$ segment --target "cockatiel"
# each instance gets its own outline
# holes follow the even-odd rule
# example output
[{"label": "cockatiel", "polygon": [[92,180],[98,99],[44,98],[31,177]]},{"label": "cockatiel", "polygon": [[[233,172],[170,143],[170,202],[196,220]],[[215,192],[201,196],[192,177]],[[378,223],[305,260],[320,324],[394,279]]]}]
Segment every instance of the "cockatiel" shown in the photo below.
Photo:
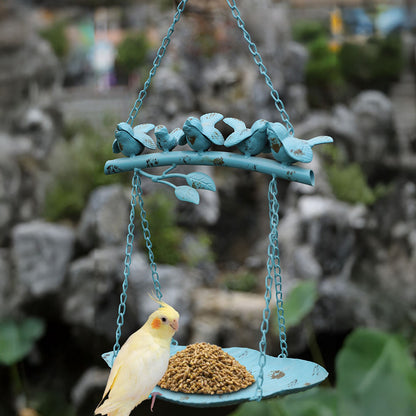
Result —
[{"label": "cockatiel", "polygon": [[160,308],[151,314],[144,325],[137,331],[130,336],[120,350],[114,361],[101,402],[95,411],[95,414],[114,416],[128,416],[135,407],[147,398],[167,370],[170,354],[170,346],[173,335],[178,330],[179,320],[179,313],[169,305],[161,301],[156,301],[160,304]]}]

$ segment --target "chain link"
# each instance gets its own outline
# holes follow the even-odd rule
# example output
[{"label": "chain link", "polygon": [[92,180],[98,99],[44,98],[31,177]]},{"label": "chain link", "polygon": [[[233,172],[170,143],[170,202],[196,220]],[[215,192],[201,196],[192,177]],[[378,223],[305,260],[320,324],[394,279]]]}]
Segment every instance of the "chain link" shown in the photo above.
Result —
[{"label": "chain link", "polygon": [[253,57],[254,62],[259,68],[260,74],[264,76],[266,84],[271,90],[270,94],[274,101],[275,105],[281,116],[281,118],[285,124],[290,134],[293,135],[294,133],[294,129],[289,119],[289,116],[285,109],[283,101],[281,100],[277,91],[274,87],[271,79],[264,64],[260,54],[257,49],[257,45],[253,42],[249,33],[245,28],[245,24],[242,18],[239,10],[236,4],[235,0],[226,0],[231,10],[233,17],[236,19],[238,27],[242,30],[244,38],[248,44],[248,48]]},{"label": "chain link", "polygon": [[281,274],[278,244],[278,233],[277,228],[279,220],[278,214],[279,206],[277,198],[277,181],[275,175],[270,182],[268,191],[270,227],[268,251],[267,270],[267,275],[265,279],[265,307],[263,311],[263,319],[261,325],[261,331],[262,335],[259,344],[259,373],[257,379],[257,384],[255,398],[259,402],[262,398],[263,390],[262,388],[264,380],[264,369],[266,362],[267,335],[269,328],[269,321],[271,313],[270,306],[272,284],[274,283],[276,292],[277,310],[279,326],[279,333],[281,353],[278,357],[287,357],[287,349],[284,318],[283,312],[282,287]]},{"label": "chain link", "polygon": [[163,39],[161,45],[158,50],[148,77],[134,104],[132,109],[126,122],[132,125],[139,111],[142,106],[144,98],[145,98],[152,79],[161,63],[161,61],[165,54],[168,46],[171,40],[171,37],[174,31],[175,25],[179,21],[182,14],[188,1],[189,0],[181,0],[177,7],[177,10],[174,16],[173,21],[166,35]]},{"label": "chain link", "polygon": [[131,203],[130,217],[129,220],[128,231],[126,241],[124,267],[124,278],[122,286],[122,292],[120,296],[120,302],[118,310],[116,338],[113,348],[113,362],[120,349],[121,330],[124,323],[124,316],[126,312],[126,307],[128,283],[128,279],[130,272],[131,259],[133,250],[134,232],[135,224],[134,226],[135,212],[135,208],[137,204],[138,190],[138,174],[135,173],[132,180]]},{"label": "chain link", "polygon": [[137,175],[137,180],[139,192],[138,197],[139,204],[140,210],[141,224],[146,247],[148,251],[148,256],[150,264],[152,275],[152,279],[156,296],[159,301],[162,297],[160,282],[156,264],[155,262],[151,239],[151,234],[149,228],[149,223],[146,217],[146,212],[144,208],[143,191],[141,185],[141,181],[138,169],[135,169],[134,174]]}]

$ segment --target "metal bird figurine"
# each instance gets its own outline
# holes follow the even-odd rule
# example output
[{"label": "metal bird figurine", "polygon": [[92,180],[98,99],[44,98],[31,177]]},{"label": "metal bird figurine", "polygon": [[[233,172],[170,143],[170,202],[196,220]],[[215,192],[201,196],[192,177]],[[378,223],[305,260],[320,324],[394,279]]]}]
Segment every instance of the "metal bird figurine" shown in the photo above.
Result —
[{"label": "metal bird figurine", "polygon": [[154,132],[156,137],[157,147],[164,152],[168,152],[175,148],[179,140],[184,136],[184,132],[179,128],[175,128],[170,134],[166,126],[162,125],[155,126]]},{"label": "metal bird figurine", "polygon": [[217,122],[223,119],[223,115],[219,113],[210,113],[202,115],[199,119],[195,117],[189,117],[185,122],[183,126],[184,136],[179,139],[179,144],[183,145],[187,142],[192,149],[198,152],[207,151],[212,144],[220,145],[224,145],[224,139],[220,131],[214,126]]},{"label": "metal bird figurine", "polygon": [[222,121],[234,129],[234,132],[227,137],[224,144],[227,147],[237,146],[240,151],[247,156],[254,156],[262,152],[266,153],[270,152],[270,150],[267,138],[267,130],[268,122],[262,119],[255,121],[250,129],[246,127],[244,122],[238,119],[232,118],[226,118]]},{"label": "metal bird figurine", "polygon": [[291,164],[296,162],[309,163],[313,157],[312,147],[316,145],[327,143],[332,143],[333,141],[332,137],[328,136],[319,136],[306,140],[299,139],[290,134],[286,127],[280,123],[269,123],[267,130],[268,139],[270,144],[271,153],[276,160],[285,164]]},{"label": "metal bird figurine", "polygon": [[115,139],[112,148],[114,153],[118,153],[122,152],[125,156],[130,157],[138,155],[142,153],[145,147],[155,150],[156,146],[151,137],[145,134],[155,127],[153,124],[142,124],[138,125],[133,128],[126,122],[122,122],[117,125],[115,133]]}]

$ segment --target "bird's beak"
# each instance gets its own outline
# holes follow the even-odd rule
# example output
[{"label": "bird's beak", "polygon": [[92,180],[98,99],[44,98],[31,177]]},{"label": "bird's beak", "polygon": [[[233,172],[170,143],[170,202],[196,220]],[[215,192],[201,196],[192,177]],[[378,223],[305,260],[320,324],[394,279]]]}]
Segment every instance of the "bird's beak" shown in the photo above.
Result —
[{"label": "bird's beak", "polygon": [[171,321],[170,325],[172,329],[176,332],[177,331],[179,327],[178,320],[175,319]]}]

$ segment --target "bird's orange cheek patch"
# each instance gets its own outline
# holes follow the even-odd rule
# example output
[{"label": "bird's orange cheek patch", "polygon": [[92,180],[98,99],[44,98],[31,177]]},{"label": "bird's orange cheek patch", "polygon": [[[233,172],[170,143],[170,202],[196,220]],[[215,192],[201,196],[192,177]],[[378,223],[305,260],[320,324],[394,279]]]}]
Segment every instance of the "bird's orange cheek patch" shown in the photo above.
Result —
[{"label": "bird's orange cheek patch", "polygon": [[154,318],[151,324],[151,325],[153,329],[157,329],[160,328],[161,324],[161,320],[158,318]]}]

